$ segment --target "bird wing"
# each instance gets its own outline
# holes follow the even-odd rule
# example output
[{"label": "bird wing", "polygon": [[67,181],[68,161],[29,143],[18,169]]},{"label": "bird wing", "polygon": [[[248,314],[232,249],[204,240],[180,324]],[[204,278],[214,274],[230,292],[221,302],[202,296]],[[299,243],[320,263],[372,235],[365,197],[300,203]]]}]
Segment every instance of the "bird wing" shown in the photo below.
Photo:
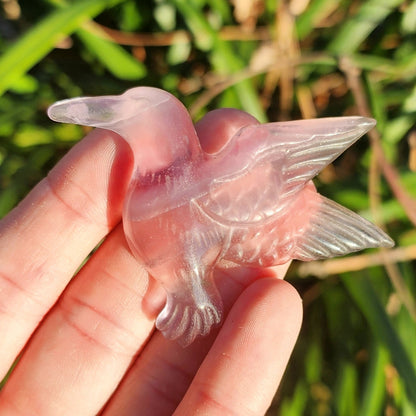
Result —
[{"label": "bird wing", "polygon": [[198,200],[198,205],[208,216],[220,223],[239,224],[260,223],[287,211],[293,198],[308,182],[352,144],[375,125],[374,120],[362,117],[341,117],[281,122],[243,127],[215,157],[217,165],[221,165],[221,174],[210,184],[208,193]]}]

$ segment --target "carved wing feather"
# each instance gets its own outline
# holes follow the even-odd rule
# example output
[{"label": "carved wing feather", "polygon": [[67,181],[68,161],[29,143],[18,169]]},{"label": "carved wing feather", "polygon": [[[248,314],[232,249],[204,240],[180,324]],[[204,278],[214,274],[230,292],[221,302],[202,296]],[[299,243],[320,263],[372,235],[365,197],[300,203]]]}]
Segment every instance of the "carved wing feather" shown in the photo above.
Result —
[{"label": "carved wing feather", "polygon": [[239,131],[217,157],[222,159],[222,175],[212,182],[209,192],[197,202],[206,214],[220,222],[233,223],[256,223],[277,215],[290,204],[291,197],[302,189],[305,185],[309,181],[364,134],[374,126],[374,120],[362,117],[340,117],[272,123],[245,127]]}]

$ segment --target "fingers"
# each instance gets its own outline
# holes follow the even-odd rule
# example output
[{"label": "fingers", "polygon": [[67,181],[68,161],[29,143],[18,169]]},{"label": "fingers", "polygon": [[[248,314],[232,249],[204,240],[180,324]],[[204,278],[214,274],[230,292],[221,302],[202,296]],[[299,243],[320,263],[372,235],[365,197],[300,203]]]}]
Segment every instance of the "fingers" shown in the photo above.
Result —
[{"label": "fingers", "polygon": [[[104,415],[126,416],[140,412],[144,416],[152,416],[172,414],[188,389],[191,382],[218,334],[219,328],[214,328],[207,337],[199,338],[186,348],[182,348],[177,342],[166,340],[157,330],[152,338],[140,356],[132,366],[112,399],[105,409]],[[258,279],[267,276],[282,278],[286,272],[288,264],[280,266],[273,271],[252,269],[232,268],[217,271],[216,279],[224,304],[226,314],[246,286]]]},{"label": "fingers", "polygon": [[50,173],[47,178],[38,184],[21,204],[0,223],[0,333],[3,337],[0,352],[0,380],[8,369],[31,333],[47,311],[56,300],[84,259],[115,224],[120,221],[122,203],[131,167],[131,155],[128,146],[115,134],[101,130],[96,130],[74,147]]},{"label": "fingers", "polygon": [[174,414],[180,415],[193,414],[216,415],[257,415],[264,414],[269,406],[283,374],[297,338],[302,318],[302,308],[301,301],[296,291],[286,282],[273,279],[261,279],[252,284],[241,296],[231,310],[214,344],[192,382],[191,386]]},{"label": "fingers", "polygon": [[96,414],[114,391],[135,356],[141,349],[153,330],[154,318],[158,311],[149,307],[143,300],[150,297],[150,287],[147,273],[140,268],[128,248],[120,225],[110,235],[91,259],[78,274],[32,338],[18,364],[0,395],[0,414],[77,415]]}]

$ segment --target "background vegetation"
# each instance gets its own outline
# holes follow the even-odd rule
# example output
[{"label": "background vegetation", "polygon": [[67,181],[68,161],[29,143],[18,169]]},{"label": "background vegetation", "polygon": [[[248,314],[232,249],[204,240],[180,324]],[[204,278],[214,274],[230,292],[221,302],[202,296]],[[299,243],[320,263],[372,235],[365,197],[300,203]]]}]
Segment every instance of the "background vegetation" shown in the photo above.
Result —
[{"label": "background vegetation", "polygon": [[416,415],[416,309],[415,305],[416,211],[416,74],[416,1],[382,0],[234,0],[231,5],[227,0],[136,1],[132,0],[1,0],[0,35],[0,216],[5,215],[70,147],[86,133],[78,126],[53,124],[45,115],[46,108],[56,100],[81,95],[118,94],[132,86],[153,85],[170,91],[184,102],[196,120],[210,109],[227,106],[245,109],[262,121],[359,114],[377,118],[377,128],[322,173],[316,182],[320,192],[369,218],[386,228],[397,244],[393,250],[372,252],[324,262],[293,265],[289,278],[302,294],[305,307],[304,325],[283,384],[270,410],[269,415]]}]

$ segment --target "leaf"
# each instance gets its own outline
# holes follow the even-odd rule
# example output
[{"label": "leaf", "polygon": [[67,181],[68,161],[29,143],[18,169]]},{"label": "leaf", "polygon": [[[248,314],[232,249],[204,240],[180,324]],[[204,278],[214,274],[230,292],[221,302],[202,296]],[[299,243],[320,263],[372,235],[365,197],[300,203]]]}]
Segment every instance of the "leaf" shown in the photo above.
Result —
[{"label": "leaf", "polygon": [[304,39],[308,35],[318,26],[320,22],[324,20],[339,7],[339,0],[316,0],[312,1],[305,11],[296,19],[296,28],[297,34],[300,40]]},{"label": "leaf", "polygon": [[356,392],[358,383],[358,377],[357,370],[353,363],[346,361],[344,361],[339,365],[337,379],[334,388],[334,401],[337,412],[337,415],[341,416],[345,415],[346,416],[352,415],[357,413],[357,404],[355,399],[357,396]]},{"label": "leaf", "polygon": [[416,86],[414,86],[412,90],[406,99],[403,104],[403,107],[404,111],[409,112],[416,112]]},{"label": "leaf", "polygon": [[[244,61],[234,52],[230,44],[219,38],[218,31],[211,26],[201,11],[193,4],[185,0],[175,0],[174,3],[181,14],[193,35],[196,46],[203,51],[209,51],[210,62],[213,68],[220,74],[232,75],[244,69],[245,65]],[[235,84],[231,90],[237,96],[242,108],[246,111],[250,113],[261,122],[268,120],[262,107],[257,93],[250,79],[246,79]]]},{"label": "leaf", "polygon": [[28,74],[25,74],[20,78],[13,83],[10,88],[13,92],[20,94],[24,94],[31,93],[35,92],[38,88],[39,85],[37,79],[33,77]]},{"label": "leaf", "polygon": [[170,65],[176,65],[185,62],[188,58],[191,52],[191,44],[189,43],[173,43],[169,48],[169,50],[167,54],[167,60]]},{"label": "leaf", "polygon": [[143,78],[146,74],[146,70],[145,66],[117,44],[107,40],[102,37],[98,36],[88,29],[81,28],[76,31],[77,35],[87,47],[90,53],[94,55],[113,75],[120,79],[127,80],[135,80]]},{"label": "leaf", "polygon": [[45,57],[63,37],[72,33],[83,23],[87,20],[94,17],[108,7],[121,2],[125,0],[84,0],[73,3],[69,6],[58,10],[51,13],[30,30],[16,42],[10,46],[0,59],[0,95],[6,91],[37,63]]},{"label": "leaf", "polygon": [[397,144],[404,136],[414,125],[415,119],[415,115],[405,114],[390,120],[386,124],[382,133],[383,135],[383,141],[390,144],[397,146]]},{"label": "leaf", "polygon": [[305,414],[305,410],[307,409],[307,405],[309,392],[305,382],[302,380],[296,384],[295,390],[293,395],[290,399],[285,397],[282,403],[280,414],[287,416],[297,416]]},{"label": "leaf", "polygon": [[329,45],[328,49],[334,53],[341,54],[349,54],[357,50],[361,44],[365,41],[370,34],[386,17],[394,11],[394,9],[402,4],[402,0],[370,0],[363,3],[362,4],[357,14],[347,20],[342,26],[333,40]]},{"label": "leaf", "polygon": [[385,394],[385,367],[388,362],[388,355],[386,349],[377,344],[370,351],[370,357],[368,371],[365,382],[359,415],[362,416],[377,416],[381,414],[383,406]]},{"label": "leaf", "polygon": [[413,1],[407,8],[404,13],[403,16],[401,24],[402,29],[405,34],[411,34],[416,32],[416,1]]},{"label": "leaf", "polygon": [[28,124],[22,126],[17,133],[13,136],[13,143],[22,148],[27,147],[43,144],[52,143],[53,139],[51,131],[47,129],[33,125]]},{"label": "leaf", "polygon": [[408,395],[409,400],[416,404],[416,371],[407,353],[384,308],[378,295],[369,280],[365,277],[357,277],[345,276],[341,279],[368,322],[372,331],[385,345],[388,349],[392,360],[405,385]]},{"label": "leaf", "polygon": [[156,6],[154,10],[154,17],[157,22],[161,28],[165,31],[172,31],[176,26],[176,11],[173,5],[169,3],[163,3]]}]

